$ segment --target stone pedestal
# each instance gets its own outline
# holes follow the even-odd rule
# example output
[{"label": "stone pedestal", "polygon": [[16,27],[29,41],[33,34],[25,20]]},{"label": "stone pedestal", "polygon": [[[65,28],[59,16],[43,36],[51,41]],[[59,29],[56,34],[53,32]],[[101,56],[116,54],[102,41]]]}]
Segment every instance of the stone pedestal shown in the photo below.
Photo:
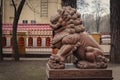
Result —
[{"label": "stone pedestal", "polygon": [[46,80],[112,80],[113,79],[112,76],[112,70],[104,69],[79,69],[75,68],[73,64],[65,64],[65,69],[51,69],[47,63],[46,70]]}]

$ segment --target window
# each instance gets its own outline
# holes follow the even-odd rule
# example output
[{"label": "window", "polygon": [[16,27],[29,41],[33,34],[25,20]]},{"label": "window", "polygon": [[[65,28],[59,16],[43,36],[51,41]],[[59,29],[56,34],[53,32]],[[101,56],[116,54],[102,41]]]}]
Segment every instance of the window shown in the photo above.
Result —
[{"label": "window", "polygon": [[33,46],[33,39],[34,38],[30,37],[28,39],[28,46]]},{"label": "window", "polygon": [[41,46],[41,41],[42,41],[40,36],[39,38],[38,36],[37,41],[37,46]]},{"label": "window", "polygon": [[50,38],[48,36],[46,39],[46,46],[50,46]]},{"label": "window", "polygon": [[2,46],[5,47],[6,45],[6,37],[2,37]]},{"label": "window", "polygon": [[23,20],[22,22],[23,24],[27,24],[28,22],[28,20]]},{"label": "window", "polygon": [[36,24],[36,20],[31,20],[31,24]]}]

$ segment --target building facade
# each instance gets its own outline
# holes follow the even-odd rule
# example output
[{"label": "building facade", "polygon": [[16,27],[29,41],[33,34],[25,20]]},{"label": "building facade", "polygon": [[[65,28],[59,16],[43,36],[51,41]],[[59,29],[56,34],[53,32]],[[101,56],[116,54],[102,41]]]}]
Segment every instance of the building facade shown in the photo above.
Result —
[{"label": "building facade", "polygon": [[[43,53],[47,51],[48,52],[52,52],[51,46],[52,36],[52,29],[50,28],[49,21],[51,16],[54,15],[57,10],[61,8],[61,0],[26,0],[26,1],[19,19],[17,32],[18,46],[21,53],[22,54],[41,54],[41,52]],[[11,54],[12,52],[12,25],[14,17],[14,10],[13,5],[11,1],[12,0],[3,0],[3,45],[3,50],[4,54]],[[21,0],[15,0],[15,4],[17,8]]]},{"label": "building facade", "polygon": [[[45,50],[46,48],[48,52],[49,51],[52,51],[51,47],[52,35],[52,30],[49,25],[50,24],[20,24],[18,25],[18,29],[17,36],[18,46],[20,50],[21,54],[26,53],[32,53],[32,51],[35,52],[39,53],[41,50],[41,52]],[[12,37],[12,24],[3,24],[3,42],[2,46],[3,44],[3,49],[4,53],[12,53],[12,47],[13,43],[12,40],[13,42]]]},{"label": "building facade", "polygon": [[[33,23],[32,24],[34,23],[39,24],[48,24],[49,22],[50,17],[54,14],[55,14],[56,11],[61,8],[61,0],[26,0],[25,4],[21,13],[20,19],[19,20],[19,24],[25,23],[29,24]],[[6,24],[11,24],[13,23],[14,13],[14,8],[12,4],[11,0],[3,0],[3,22],[4,24],[8,23]],[[15,2],[16,7],[18,7],[19,4],[21,0],[14,0]]]}]

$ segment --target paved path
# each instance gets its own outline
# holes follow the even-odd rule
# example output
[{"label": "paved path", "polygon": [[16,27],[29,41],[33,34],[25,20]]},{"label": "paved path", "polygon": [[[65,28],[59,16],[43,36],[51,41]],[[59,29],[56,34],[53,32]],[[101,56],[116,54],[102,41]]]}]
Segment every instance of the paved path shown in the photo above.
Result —
[{"label": "paved path", "polygon": [[6,61],[0,62],[0,80],[44,80],[45,76],[45,66],[47,61],[43,60],[37,61],[39,60],[35,61],[30,61],[32,60],[28,61],[21,61],[17,62],[13,61]]},{"label": "paved path", "polygon": [[120,80],[120,64],[109,64],[109,67],[107,67],[113,71],[113,77],[114,79],[112,80]]},{"label": "paved path", "polygon": [[[45,66],[47,62],[47,60],[22,60],[18,62],[12,61],[4,61],[0,62],[0,80],[45,80]],[[120,64],[109,64],[109,69],[112,69],[113,71],[113,75],[114,79],[112,80],[120,80]]]}]

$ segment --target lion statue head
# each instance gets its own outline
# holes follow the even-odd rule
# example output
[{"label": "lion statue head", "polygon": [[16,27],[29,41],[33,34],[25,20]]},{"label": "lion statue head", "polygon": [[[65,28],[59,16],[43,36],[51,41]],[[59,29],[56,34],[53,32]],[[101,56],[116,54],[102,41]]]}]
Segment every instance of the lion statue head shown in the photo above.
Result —
[{"label": "lion statue head", "polygon": [[53,30],[54,31],[57,33],[64,30],[69,33],[70,33],[70,34],[83,32],[85,29],[82,24],[81,16],[82,15],[75,10],[77,9],[72,8],[69,6],[67,7],[63,7],[63,8],[58,10],[56,14],[50,18],[51,26],[51,27]]}]

